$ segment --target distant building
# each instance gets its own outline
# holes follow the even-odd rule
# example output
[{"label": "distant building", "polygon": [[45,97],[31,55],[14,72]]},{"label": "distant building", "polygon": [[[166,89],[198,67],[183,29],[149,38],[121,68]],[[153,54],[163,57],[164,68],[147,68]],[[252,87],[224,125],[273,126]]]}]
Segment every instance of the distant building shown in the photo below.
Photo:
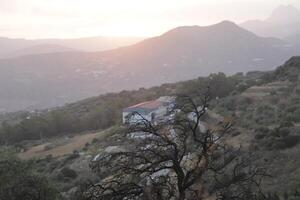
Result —
[{"label": "distant building", "polygon": [[137,104],[124,109],[123,110],[123,123],[126,124],[132,124],[141,122],[143,120],[154,122],[154,123],[165,118],[172,107],[174,107],[175,103],[175,97],[163,96],[165,97],[161,97],[158,99]]}]

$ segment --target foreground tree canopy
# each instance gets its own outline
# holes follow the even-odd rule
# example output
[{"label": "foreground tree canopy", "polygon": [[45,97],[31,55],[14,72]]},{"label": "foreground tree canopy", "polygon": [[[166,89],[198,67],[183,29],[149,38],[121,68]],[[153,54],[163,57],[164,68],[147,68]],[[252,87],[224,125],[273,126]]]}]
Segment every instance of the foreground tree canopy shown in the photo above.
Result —
[{"label": "foreground tree canopy", "polygon": [[252,157],[243,152],[241,148],[236,149],[226,144],[224,141],[231,130],[232,124],[230,120],[223,119],[213,125],[215,126],[203,127],[202,121],[206,116],[209,105],[209,92],[207,91],[202,94],[192,98],[188,96],[183,96],[177,97],[177,104],[170,114],[176,116],[166,121],[155,124],[145,119],[143,119],[128,128],[128,134],[136,133],[144,135],[141,137],[132,139],[132,146],[127,147],[126,150],[103,155],[98,160],[91,163],[92,168],[102,179],[99,183],[91,185],[82,193],[83,199],[96,200],[131,200],[135,199],[156,200],[198,200],[210,198],[219,200],[240,199],[246,200],[265,199],[260,187],[262,179],[266,174],[264,169],[254,165],[252,162]]},{"label": "foreground tree canopy", "polygon": [[0,152],[0,200],[57,200],[61,198],[57,190],[53,188],[46,178],[42,176],[35,173],[33,169],[34,168],[31,162],[22,161],[16,158],[13,154],[5,152]]}]

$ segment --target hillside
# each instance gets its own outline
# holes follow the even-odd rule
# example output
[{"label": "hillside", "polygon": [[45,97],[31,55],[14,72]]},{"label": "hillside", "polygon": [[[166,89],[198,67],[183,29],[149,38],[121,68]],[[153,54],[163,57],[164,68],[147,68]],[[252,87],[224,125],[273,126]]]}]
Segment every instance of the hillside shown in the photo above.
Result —
[{"label": "hillside", "polygon": [[52,44],[56,44],[64,46],[82,51],[90,52],[99,51],[103,51],[125,46],[132,45],[141,41],[145,39],[146,38],[140,37],[109,37],[99,36],[97,37],[86,37],[82,38],[66,39],[45,39],[37,40],[37,42],[46,44],[48,43]]},{"label": "hillside", "polygon": [[[14,57],[32,54],[49,53],[68,51],[72,50],[92,52],[93,51],[102,51],[117,48],[123,46],[131,45],[137,43],[145,38],[131,37],[88,37],[84,38],[64,39],[31,39],[33,40],[25,39],[15,39],[0,37],[0,46],[2,47],[0,50],[0,58],[5,58]],[[26,51],[28,49],[30,53]]]},{"label": "hillside", "polygon": [[[193,80],[161,85],[162,86],[146,89],[142,88],[138,90],[128,91],[124,91],[117,93],[104,94],[97,97],[90,98],[54,109],[34,112],[21,112],[13,114],[4,115],[1,117],[2,127],[0,130],[0,137],[2,131],[1,143],[16,143],[24,140],[33,139],[37,139],[41,138],[40,131],[43,130],[43,137],[51,137],[77,133],[84,131],[91,131],[108,128],[121,123],[121,119],[122,109],[136,103],[158,98],[159,96],[184,94],[196,96],[200,89],[209,85],[211,89],[211,93],[212,97],[224,97],[220,105],[233,104],[222,108],[227,110],[224,115],[232,110],[244,110],[245,103],[263,99],[267,100],[272,99],[274,95],[280,97],[283,91],[290,92],[290,88],[293,87],[292,93],[297,92],[299,72],[299,57],[294,57],[274,71],[264,72],[253,71],[244,75],[239,73],[228,77],[221,73],[217,74],[213,74],[207,77],[198,78]],[[244,108],[238,107],[231,107],[236,104]],[[256,101],[265,103],[268,101]],[[289,103],[289,99],[284,103]],[[289,95],[290,99],[294,96]],[[240,105],[238,102],[242,99]],[[262,123],[264,121],[257,121]]]},{"label": "hillside", "polygon": [[214,72],[223,72],[227,74],[232,74],[240,71],[244,72],[252,70],[270,70],[292,56],[300,53],[300,47],[293,47],[278,39],[266,38],[259,37],[241,28],[232,22],[225,21],[218,24],[206,27],[193,26],[176,28],[160,36],[145,40],[137,44],[108,51],[91,53],[69,52],[27,56],[12,59],[0,60],[0,93],[5,94],[0,101],[0,112],[50,107],[59,105],[103,93],[120,91],[126,89],[135,89],[186,80],[207,75]]},{"label": "hillside", "polygon": [[299,45],[300,43],[300,38],[299,40],[300,36],[300,33],[298,33],[293,35],[292,35],[285,38],[285,40],[293,44]]},{"label": "hillside", "polygon": [[[87,117],[90,123],[87,127],[91,127],[108,119],[114,119],[110,125],[97,127],[101,129],[111,127],[110,129],[95,133],[91,131],[73,136],[70,132],[66,138],[67,130],[63,130],[60,134],[49,139],[30,141],[25,141],[17,143],[16,148],[26,150],[18,155],[24,159],[37,157],[36,166],[40,172],[48,175],[59,187],[61,192],[71,199],[80,183],[87,181],[98,181],[90,171],[88,164],[92,158],[123,147],[130,144],[128,138],[124,136],[124,129],[118,125],[121,117],[121,111],[123,107],[145,100],[153,99],[158,96],[180,94],[197,95],[197,91],[209,84],[211,88],[213,97],[222,97],[211,101],[211,111],[234,119],[235,123],[233,131],[227,138],[227,143],[237,146],[253,153],[258,160],[254,161],[266,168],[271,176],[263,182],[263,187],[267,192],[281,196],[292,195],[298,195],[297,190],[300,183],[299,159],[300,147],[300,109],[300,57],[293,57],[284,64],[273,71],[267,72],[250,72],[246,74],[237,74],[227,78],[221,74],[180,83],[164,85],[159,87],[148,89],[142,89],[138,91],[125,91],[121,93],[105,95],[84,100],[61,108],[55,111],[46,111],[38,116],[27,114],[32,118],[23,121],[16,130],[23,129],[32,134],[32,130],[39,130],[39,122],[48,122],[55,121],[61,127],[67,128],[74,123],[68,116],[75,116],[76,125],[83,124],[82,119]],[[40,129],[45,133],[53,128],[50,123]],[[64,168],[70,169],[75,175],[70,177]],[[14,129],[8,129],[12,135]],[[51,120],[50,116],[57,116]],[[93,110],[98,110],[97,115]],[[57,133],[55,127],[53,132]],[[22,134],[27,134],[23,130]]]},{"label": "hillside", "polygon": [[46,54],[56,52],[56,53],[61,52],[75,52],[79,50],[77,50],[60,45],[46,44],[42,44],[38,45],[32,46],[22,49],[19,49],[13,52],[8,53],[4,56],[7,58],[17,57],[29,55],[42,54]]},{"label": "hillside", "polygon": [[41,136],[45,138],[79,133],[85,131],[94,131],[108,128],[121,123],[122,110],[126,107],[141,102],[155,99],[161,96],[171,95],[175,95],[179,93],[186,92],[189,94],[198,93],[198,87],[210,85],[213,91],[212,95],[222,97],[227,95],[235,89],[239,79],[235,76],[231,77],[227,77],[223,74],[215,74],[208,77],[195,79],[190,81],[179,82],[171,84],[165,84],[158,87],[154,87],[147,89],[142,88],[138,90],[128,91],[124,91],[117,93],[110,93],[101,95],[97,97],[90,98],[63,106],[58,108],[32,112],[20,112],[4,115],[0,118],[0,122],[2,122],[2,129],[0,129],[0,144],[7,143],[14,144],[24,140],[35,139],[40,139],[42,130],[43,135]]},{"label": "hillside", "polygon": [[214,72],[223,72],[229,74],[241,71],[245,72],[251,70],[262,70],[271,69],[279,60],[284,61],[283,57],[292,52],[296,53],[300,49],[290,47],[284,42],[278,39],[268,38],[261,38],[241,28],[232,22],[226,21],[207,27],[192,26],[178,27],[158,37],[147,40],[132,46],[98,54],[102,55],[112,63],[117,62],[121,63],[122,67],[126,65],[136,74],[140,73],[142,77],[145,69],[155,73],[158,70],[162,71],[160,79],[170,80],[170,81],[187,79],[194,75],[200,75],[204,76]]},{"label": "hillside", "polygon": [[282,196],[285,192],[288,194],[296,192],[300,182],[300,173],[299,169],[300,161],[299,157],[300,149],[300,81],[300,57],[294,57],[278,68],[274,72],[268,73],[261,77],[262,82],[245,90],[242,94],[231,95],[223,99],[222,103],[215,108],[222,114],[234,116],[239,132],[233,137],[232,141],[240,144],[241,140],[243,146],[249,146],[251,152],[255,152],[256,156],[260,157],[259,162],[264,164],[268,169],[268,171],[272,177],[264,183],[264,187],[269,190],[274,191]]}]

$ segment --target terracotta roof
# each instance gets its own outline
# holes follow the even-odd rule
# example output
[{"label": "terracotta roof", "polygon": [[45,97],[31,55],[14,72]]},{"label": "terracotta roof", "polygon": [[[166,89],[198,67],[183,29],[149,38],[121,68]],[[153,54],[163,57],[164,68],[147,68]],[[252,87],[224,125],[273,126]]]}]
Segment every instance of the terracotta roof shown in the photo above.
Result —
[{"label": "terracotta roof", "polygon": [[159,101],[157,100],[151,100],[153,101],[149,101],[137,104],[124,109],[125,112],[135,112],[144,113],[148,113],[159,108],[159,107],[167,105],[166,104],[166,102]]},{"label": "terracotta roof", "polygon": [[137,107],[142,108],[146,108],[150,109],[159,108],[159,107],[164,105],[164,102],[155,100],[151,100],[153,101],[149,101],[137,104],[137,105],[130,106],[129,108],[135,108]]}]

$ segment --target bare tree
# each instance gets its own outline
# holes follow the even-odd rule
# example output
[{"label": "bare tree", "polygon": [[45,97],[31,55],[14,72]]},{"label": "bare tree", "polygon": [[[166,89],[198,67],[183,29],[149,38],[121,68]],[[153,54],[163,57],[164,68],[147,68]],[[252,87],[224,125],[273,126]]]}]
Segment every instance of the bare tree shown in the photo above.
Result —
[{"label": "bare tree", "polygon": [[94,200],[132,200],[136,199],[155,200],[200,200],[208,198],[220,200],[235,199],[240,199],[249,200],[260,199],[264,197],[260,188],[261,179],[265,174],[265,170],[253,165],[251,157],[243,155],[241,148],[235,149],[227,145],[224,141],[232,127],[232,122],[225,119],[210,127],[202,128],[202,120],[206,115],[209,105],[209,92],[207,91],[197,99],[193,99],[187,96],[178,96],[176,106],[173,111],[175,117],[163,122],[155,124],[143,118],[135,124],[129,127],[128,133],[141,133],[142,137],[134,139],[131,146],[124,151],[103,155],[97,162],[92,165],[93,170],[101,175],[105,172],[107,173],[100,182],[89,186],[85,191],[83,196],[87,199]]}]

